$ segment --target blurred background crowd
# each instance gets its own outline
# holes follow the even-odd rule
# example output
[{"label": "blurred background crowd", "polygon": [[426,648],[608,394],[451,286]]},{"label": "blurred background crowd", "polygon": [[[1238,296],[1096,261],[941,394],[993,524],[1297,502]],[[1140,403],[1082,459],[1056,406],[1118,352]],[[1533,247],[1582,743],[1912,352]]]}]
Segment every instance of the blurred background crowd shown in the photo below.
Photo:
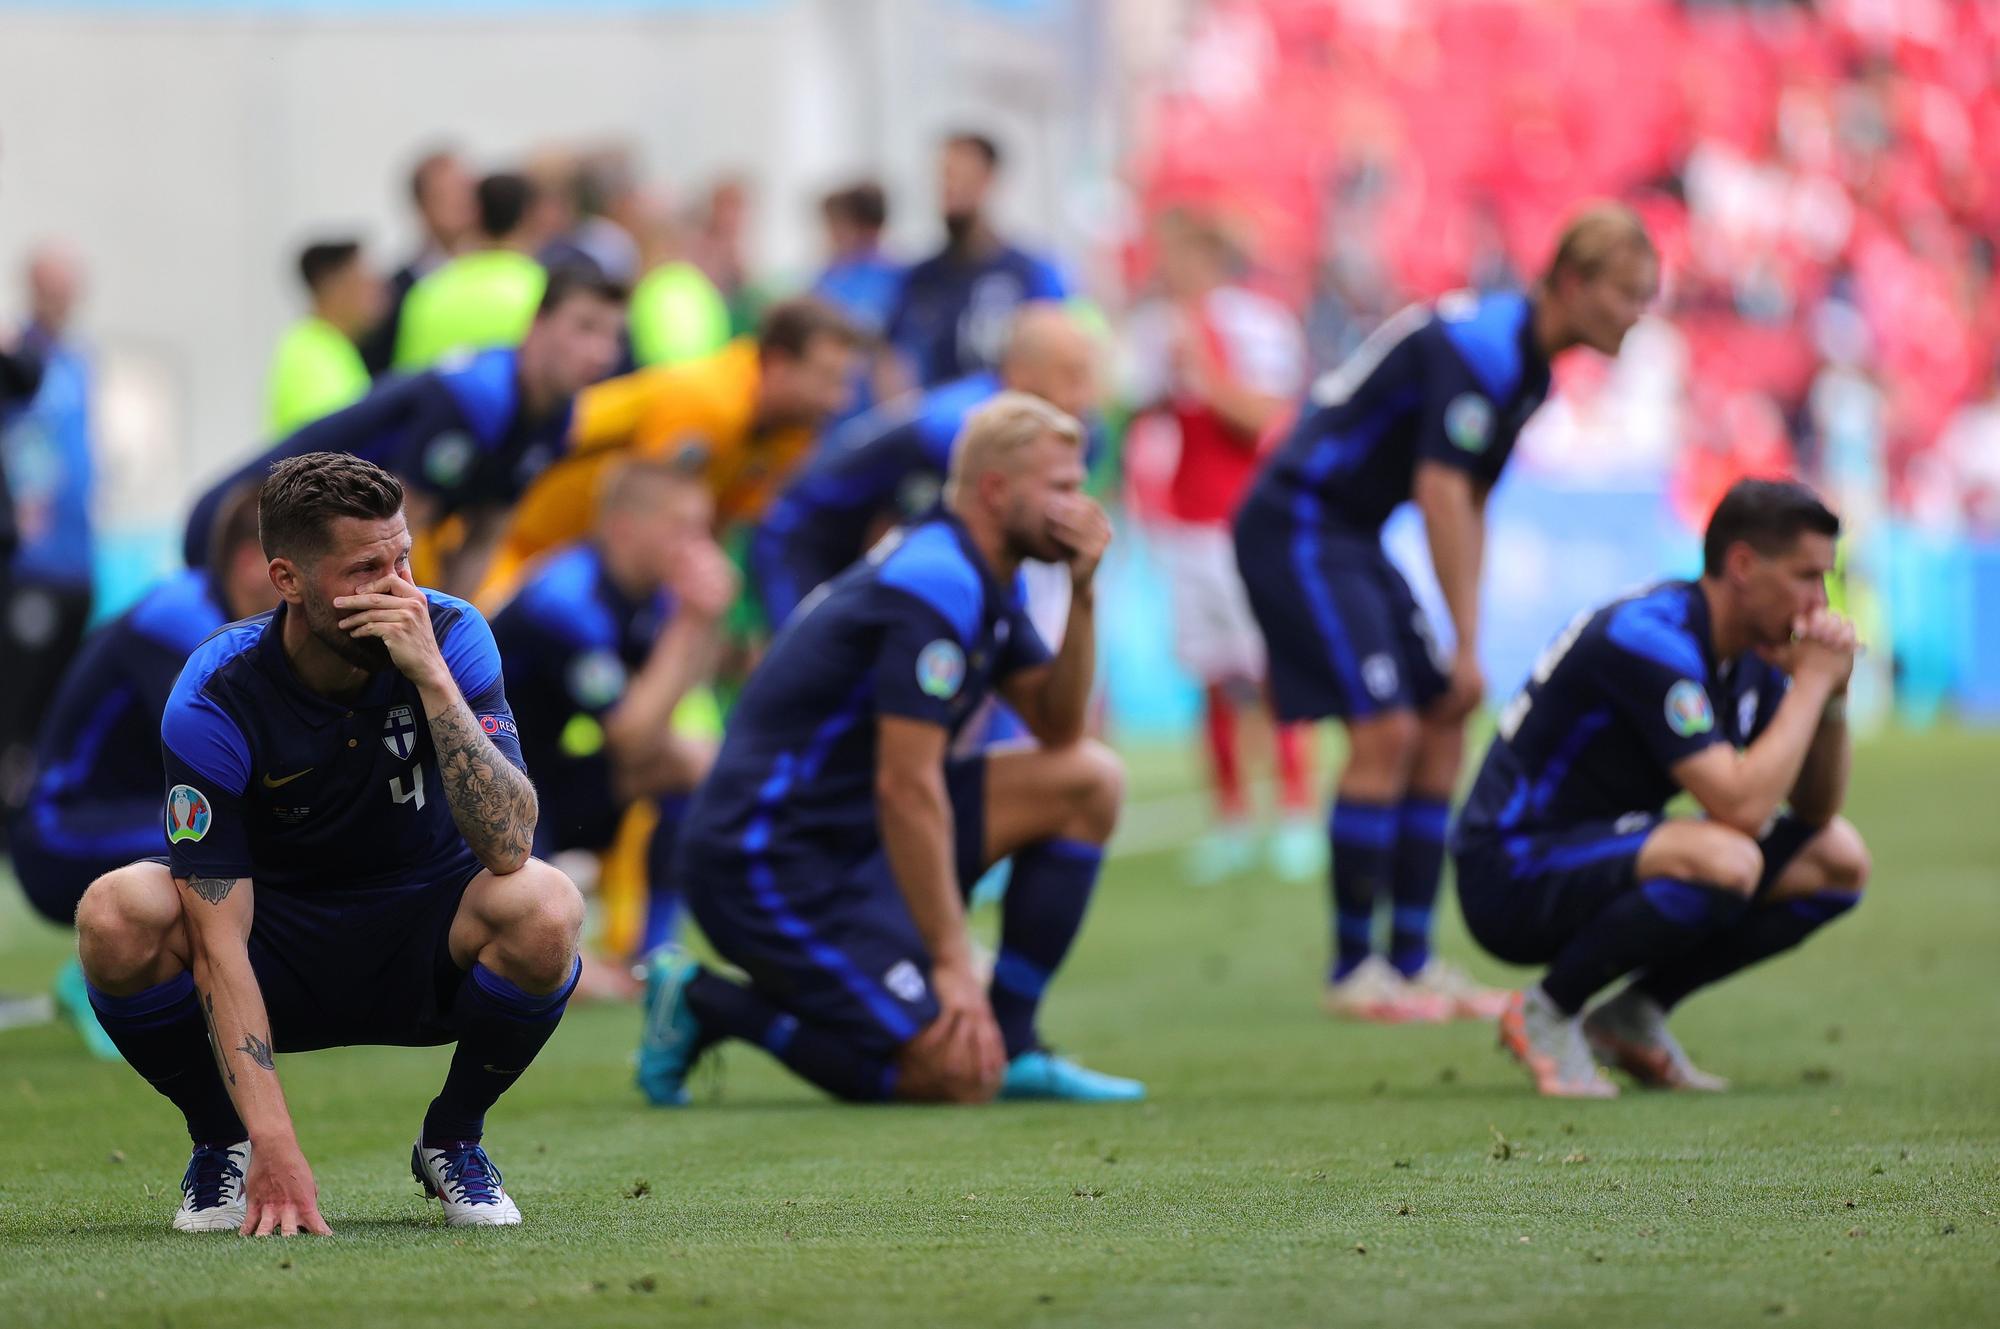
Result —
[{"label": "blurred background crowd", "polygon": [[[1328,370],[1401,305],[1457,287],[1518,286],[1540,270],[1565,211],[1588,195],[1627,200],[1646,218],[1665,259],[1665,295],[1618,362],[1568,363],[1495,502],[1487,674],[1503,693],[1573,610],[1697,558],[1694,530],[1739,475],[1796,472],[1824,488],[1852,530],[1841,594],[1873,645],[1856,706],[1875,721],[1999,716],[2000,548],[2000,6],[1944,0],[1829,0],[1816,4],[1451,0],[667,0],[614,6],[285,0],[101,5],[0,4],[0,346],[33,348],[47,367],[36,396],[0,419],[12,528],[0,745],[23,745],[66,643],[172,566],[187,501],[260,448],[430,355],[423,292],[448,280],[539,283],[540,265],[586,263],[633,288],[624,368],[696,360],[751,332],[770,305],[803,290],[828,298],[878,342],[846,410],[991,363],[1005,337],[1005,301],[981,333],[977,294],[948,364],[897,333],[912,266],[976,229],[1020,258],[1018,298],[1063,298],[1099,336],[1107,390],[1097,479],[1124,531],[1105,601],[1104,675],[1113,723],[1128,736],[1184,733],[1198,711],[1198,687],[1173,665],[1157,531],[1175,518],[1179,442],[1168,406],[1198,367],[1158,337],[1156,311],[1224,287],[1254,299],[1254,327],[1228,335],[1300,345],[1301,371]],[[1391,548],[1420,547],[1407,514]]]}]

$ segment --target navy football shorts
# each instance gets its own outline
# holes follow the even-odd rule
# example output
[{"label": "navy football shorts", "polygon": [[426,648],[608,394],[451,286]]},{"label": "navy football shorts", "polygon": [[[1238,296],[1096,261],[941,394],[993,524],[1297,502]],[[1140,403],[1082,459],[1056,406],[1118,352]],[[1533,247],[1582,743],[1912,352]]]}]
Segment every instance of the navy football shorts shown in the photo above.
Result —
[{"label": "navy football shorts", "polygon": [[1282,722],[1312,720],[1332,716],[1355,720],[1394,710],[1422,710],[1446,692],[1450,679],[1440,663],[1431,627],[1404,579],[1373,534],[1342,531],[1282,510],[1274,501],[1254,499],[1239,513],[1234,530],[1239,571],[1268,649],[1269,684],[1276,714]]},{"label": "navy football shorts", "polygon": [[[1611,901],[1638,886],[1636,860],[1647,837],[1664,817],[1632,813],[1618,820],[1585,823],[1559,830],[1513,836],[1466,836],[1454,844],[1458,898],[1469,930],[1482,947],[1499,959],[1518,964],[1545,964]],[[1765,864],[1756,895],[1765,895],[1818,829],[1784,813],[1759,842]]]},{"label": "navy football shorts", "polygon": [[[258,889],[248,951],[270,1022],[274,1051],[296,1052],[351,1045],[431,1046],[452,1042],[458,1035],[450,1013],[465,974],[450,957],[449,933],[466,888],[482,868],[474,861],[462,872],[429,884],[407,884],[379,890],[304,894]],[[164,856],[140,860],[170,867]]]},{"label": "navy football shorts", "polygon": [[96,878],[133,862],[137,856],[164,842],[161,801],[155,797],[113,800],[86,806],[57,806],[39,801],[31,802],[11,824],[9,850],[14,871],[30,904],[48,920],[65,927],[74,925],[77,906],[84,892]]},{"label": "navy football shorts", "polygon": [[[802,1022],[832,1032],[862,1052],[887,1061],[939,1014],[930,986],[931,959],[881,849],[846,864],[778,845],[755,855],[734,847],[721,851],[696,839],[682,843],[674,874],[687,884],[687,904],[706,937],[724,959],[743,970],[759,993]],[[961,888],[969,892],[984,869],[985,757],[977,755],[946,764]]]}]

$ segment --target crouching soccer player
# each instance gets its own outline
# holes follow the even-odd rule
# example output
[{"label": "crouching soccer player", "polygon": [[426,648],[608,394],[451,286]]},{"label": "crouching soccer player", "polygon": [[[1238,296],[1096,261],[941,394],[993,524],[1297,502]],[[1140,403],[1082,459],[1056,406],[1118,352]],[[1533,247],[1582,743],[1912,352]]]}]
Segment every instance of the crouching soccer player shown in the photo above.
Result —
[{"label": "crouching soccer player", "polygon": [[647,848],[648,909],[638,951],[642,955],[671,939],[677,909],[671,871],[674,846],[691,792],[713,762],[713,744],[674,733],[671,719],[683,698],[710,677],[721,642],[721,622],[738,592],[735,570],[710,535],[714,503],[701,480],[669,461],[635,459],[610,473],[601,499],[595,538],[551,554],[492,623],[530,771],[541,783],[544,803],[534,846],[543,857],[571,849],[610,850],[628,806],[652,799],[659,814]]},{"label": "crouching soccer player", "polygon": [[[679,872],[692,912],[718,953],[750,975],[746,986],[665,952],[651,961],[638,1083],[656,1105],[684,1103],[686,1074],[703,1050],[731,1036],[761,1046],[802,1077],[842,1099],[977,1102],[1000,1096],[1098,1100],[1142,1098],[1141,1084],[1098,1074],[1048,1053],[1036,1031],[1039,1001],[1079,931],[1123,793],[1117,758],[1084,735],[1094,667],[1094,575],[1111,534],[1107,517],[1083,494],[1082,433],[1077,421],[1037,398],[1006,392],[971,417],[953,453],[944,513],[883,545],[800,607],[747,685],[682,831]],[[1011,854],[1014,863],[990,990],[976,977],[963,897],[987,866]],[[1015,575],[1026,558],[1066,565],[1073,588],[1063,647],[1052,657],[1022,610]],[[994,689],[1021,715],[1040,745],[948,757],[952,737]]]},{"label": "crouching soccer player", "polygon": [[518,1224],[521,1216],[479,1143],[486,1111],[521,1074],[553,1032],[575,980],[583,900],[565,876],[530,856],[538,805],[520,758],[490,630],[468,604],[410,584],[402,486],[384,470],[347,455],[316,453],[280,461],[260,492],[260,525],[279,608],[219,632],[191,655],[161,721],[170,862],[140,861],[93,882],[78,908],[79,952],[97,1015],[127,1061],[184,1114],[194,1146],[174,1227],[183,1231],[328,1232],[275,1069],[274,1053],[356,1044],[457,1045],[443,1088],[431,1104],[410,1161],[453,1225]]},{"label": "crouching soccer player", "polygon": [[[1746,479],[1730,489],[1709,522],[1700,581],[1664,583],[1580,618],[1537,663],[1526,689],[1509,704],[1453,837],[1461,905],[1473,937],[1505,961],[1550,966],[1541,983],[1514,996],[1500,1023],[1502,1040],[1550,1097],[1615,1097],[1593,1060],[1620,1067],[1646,1086],[1720,1091],[1727,1083],[1696,1068],[1667,1029],[1667,1014],[1688,995],[1793,946],[1856,904],[1868,872],[1868,854],[1856,830],[1839,815],[1851,762],[1843,702],[1856,648],[1852,627],[1828,610],[1823,581],[1833,567],[1838,519],[1802,484]],[[1706,815],[1663,818],[1664,804],[1685,789]],[[1637,975],[1621,993],[1584,1014],[1590,998],[1626,974]]]}]

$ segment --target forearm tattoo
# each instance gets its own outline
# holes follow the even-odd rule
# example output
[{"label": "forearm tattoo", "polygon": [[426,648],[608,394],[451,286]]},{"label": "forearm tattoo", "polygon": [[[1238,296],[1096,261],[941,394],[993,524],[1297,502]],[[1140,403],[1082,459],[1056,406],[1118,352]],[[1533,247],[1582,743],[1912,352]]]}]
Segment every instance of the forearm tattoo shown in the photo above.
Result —
[{"label": "forearm tattoo", "polygon": [[272,1048],[268,1042],[255,1035],[246,1032],[243,1042],[236,1050],[248,1056],[256,1065],[266,1070],[274,1070],[275,1066]]},{"label": "forearm tattoo", "polygon": [[215,1022],[213,998],[211,994],[203,993],[203,1012],[208,1028],[209,1042],[219,1070],[225,1077],[230,1086],[236,1085],[236,1078],[221,1047]]},{"label": "forearm tattoo", "polygon": [[464,701],[430,718],[430,726],[445,791],[457,828],[482,862],[525,860],[531,850],[537,815],[537,799],[528,778],[502,755],[481,729]]},{"label": "forearm tattoo", "polygon": [[233,878],[195,877],[188,879],[188,888],[211,905],[219,905],[232,891],[238,879]]}]

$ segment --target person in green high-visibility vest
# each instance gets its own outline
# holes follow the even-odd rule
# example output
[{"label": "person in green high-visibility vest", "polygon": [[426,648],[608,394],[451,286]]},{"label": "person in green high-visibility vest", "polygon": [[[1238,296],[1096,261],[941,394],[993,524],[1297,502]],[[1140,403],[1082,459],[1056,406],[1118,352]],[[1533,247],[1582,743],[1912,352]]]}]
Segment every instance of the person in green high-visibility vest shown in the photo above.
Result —
[{"label": "person in green high-visibility vest", "polygon": [[393,368],[405,373],[429,369],[455,353],[518,345],[532,320],[546,285],[547,273],[533,256],[539,244],[533,228],[537,187],[524,175],[500,172],[481,179],[475,191],[479,217],[477,244],[418,281],[403,304]]},{"label": "person in green high-visibility vest", "polygon": [[688,258],[685,227],[665,199],[654,198],[644,201],[638,231],[642,276],[633,289],[627,312],[634,367],[644,368],[685,363],[715,354],[731,339],[731,314],[726,300],[705,272]]},{"label": "person in green high-visibility vest", "polygon": [[357,342],[381,319],[387,297],[385,283],[356,240],[343,239],[309,244],[299,255],[298,270],[311,299],[311,312],[286,330],[274,355],[267,383],[265,423],[267,437],[278,438],[360,399],[370,389],[371,379]]}]

